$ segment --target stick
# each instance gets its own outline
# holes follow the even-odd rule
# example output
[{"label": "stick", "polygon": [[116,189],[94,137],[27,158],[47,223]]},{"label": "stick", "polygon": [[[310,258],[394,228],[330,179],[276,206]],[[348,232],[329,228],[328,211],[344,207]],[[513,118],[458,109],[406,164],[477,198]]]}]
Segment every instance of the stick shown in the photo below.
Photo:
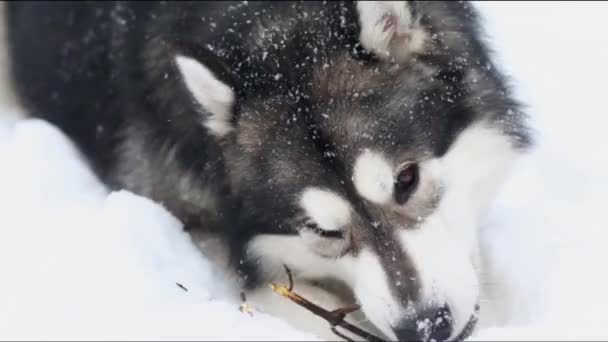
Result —
[{"label": "stick", "polygon": [[275,293],[287,298],[310,311],[314,314],[324,319],[330,324],[332,332],[338,336],[348,341],[352,340],[338,332],[336,328],[339,327],[370,342],[380,342],[384,340],[370,333],[351,324],[344,320],[347,315],[360,309],[359,305],[353,305],[348,307],[330,311],[323,308],[309,301],[293,291],[293,279],[292,274],[288,267],[284,265],[286,271],[289,279],[289,286],[287,287],[271,283],[270,286]]},{"label": "stick", "polygon": [[242,292],[241,291],[240,296],[242,302],[240,306],[239,305],[239,310],[244,313],[249,314],[252,318],[253,316],[253,310],[249,304],[247,303],[246,296],[244,292]]}]

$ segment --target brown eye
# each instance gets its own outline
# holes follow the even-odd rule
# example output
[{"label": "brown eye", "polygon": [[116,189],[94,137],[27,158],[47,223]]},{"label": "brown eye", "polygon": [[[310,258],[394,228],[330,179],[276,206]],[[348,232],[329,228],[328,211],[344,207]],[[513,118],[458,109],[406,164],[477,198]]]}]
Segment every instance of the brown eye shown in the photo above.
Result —
[{"label": "brown eye", "polygon": [[413,163],[406,165],[401,169],[397,175],[395,180],[394,191],[394,196],[395,200],[398,204],[402,204],[406,203],[411,194],[413,193],[417,186],[419,178],[419,169],[417,164]]}]

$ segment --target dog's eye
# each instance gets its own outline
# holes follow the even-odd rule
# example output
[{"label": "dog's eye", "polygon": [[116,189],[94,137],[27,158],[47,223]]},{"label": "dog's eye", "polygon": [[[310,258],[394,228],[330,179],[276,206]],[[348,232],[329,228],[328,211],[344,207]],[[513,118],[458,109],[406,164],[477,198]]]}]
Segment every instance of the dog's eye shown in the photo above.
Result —
[{"label": "dog's eye", "polygon": [[399,172],[396,177],[394,187],[394,195],[395,201],[399,204],[403,204],[408,201],[409,196],[413,193],[417,186],[419,178],[419,170],[418,165],[414,163],[410,163],[401,168]]},{"label": "dog's eye", "polygon": [[309,221],[302,226],[299,232],[300,237],[303,239],[305,245],[320,256],[327,258],[337,258],[342,256],[349,251],[349,239],[345,238],[348,232],[342,231],[325,230],[321,228],[314,222]]},{"label": "dog's eye", "polygon": [[306,229],[307,229],[322,237],[326,238],[341,239],[343,238],[343,233],[340,231],[335,231],[325,230],[319,227],[316,223],[312,222],[307,222],[305,225]]}]

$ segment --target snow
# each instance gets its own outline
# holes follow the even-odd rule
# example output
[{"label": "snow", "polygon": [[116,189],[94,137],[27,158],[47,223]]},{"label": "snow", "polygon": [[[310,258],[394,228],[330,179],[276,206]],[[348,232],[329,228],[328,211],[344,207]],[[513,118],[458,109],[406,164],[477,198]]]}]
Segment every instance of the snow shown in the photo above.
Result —
[{"label": "snow", "polygon": [[[57,340],[97,339],[182,340],[314,340],[315,336],[297,331],[280,319],[257,312],[251,317],[238,311],[239,300],[230,284],[198,252],[177,221],[161,205],[126,191],[108,192],[91,173],[69,141],[56,128],[42,121],[18,119],[19,112],[10,105],[0,112],[0,268],[0,339]],[[489,248],[491,282],[497,297],[481,304],[490,310],[486,324],[470,340],[608,340],[606,308],[608,297],[606,206],[608,159],[603,138],[608,121],[605,111],[604,80],[608,79],[608,45],[604,44],[608,30],[603,20],[608,16],[608,2],[553,2],[478,2],[499,61],[496,66],[512,75],[518,96],[527,103],[537,135],[537,148],[517,165],[484,224],[483,243]]]},{"label": "snow", "polygon": [[[157,340],[161,339],[250,340],[315,339],[310,335],[296,332],[282,321],[257,312],[251,317],[240,312],[231,288],[199,253],[177,220],[158,204],[126,191],[108,192],[87,168],[69,141],[55,128],[46,122],[37,120],[23,120],[10,127],[4,124],[0,132],[0,153],[3,163],[0,172],[0,206],[3,210],[0,232],[0,339],[41,339],[45,340],[120,339]],[[177,283],[183,285],[187,291],[180,288]]]},{"label": "snow", "polygon": [[498,279],[510,288],[508,322],[519,327],[491,329],[478,333],[479,340],[576,340],[607,339],[605,307],[608,302],[608,274],[606,268],[608,238],[605,197],[608,189],[604,176],[608,170],[608,154],[605,150],[604,133],[608,120],[605,114],[604,81],[608,75],[608,47],[604,43],[608,28],[601,22],[608,13],[608,3],[557,2],[550,5],[540,2],[481,2],[477,4],[485,17],[485,23],[502,69],[512,75],[517,96],[527,102],[538,145],[531,155],[523,159],[506,185],[487,221],[484,242],[493,249],[491,257]]}]

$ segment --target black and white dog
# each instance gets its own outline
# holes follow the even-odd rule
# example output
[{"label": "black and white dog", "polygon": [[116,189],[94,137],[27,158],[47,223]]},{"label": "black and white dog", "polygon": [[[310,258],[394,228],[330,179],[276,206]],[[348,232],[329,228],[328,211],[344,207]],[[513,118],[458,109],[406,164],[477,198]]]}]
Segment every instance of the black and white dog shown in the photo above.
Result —
[{"label": "black and white dog", "polygon": [[326,324],[269,291],[267,282],[285,279],[283,264],[293,271],[297,290],[327,308],[336,308],[353,298],[376,329],[391,340],[450,340],[466,338],[475,325],[480,288],[477,225],[516,157],[526,151],[531,142],[523,111],[488,53],[474,8],[467,2],[336,1],[274,2],[241,1],[237,2],[18,2],[7,3],[7,25],[13,80],[21,102],[32,116],[43,118],[59,126],[77,145],[102,180],[111,188],[124,188],[162,203],[196,236],[198,231],[216,236],[227,250],[227,261],[252,301],[262,310],[291,317],[293,324],[331,338]]}]

